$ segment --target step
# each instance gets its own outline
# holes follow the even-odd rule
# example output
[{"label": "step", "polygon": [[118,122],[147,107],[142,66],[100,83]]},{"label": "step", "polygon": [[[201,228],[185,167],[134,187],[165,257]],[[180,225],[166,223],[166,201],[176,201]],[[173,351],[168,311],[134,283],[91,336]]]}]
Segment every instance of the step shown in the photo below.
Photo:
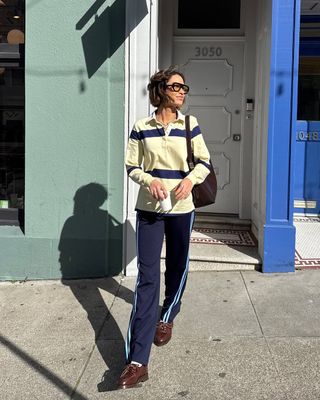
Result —
[{"label": "step", "polygon": [[200,225],[206,225],[219,224],[219,225],[223,224],[234,227],[238,227],[243,226],[250,227],[251,225],[251,220],[247,219],[240,219],[237,215],[227,214],[218,214],[200,213],[196,213],[195,218],[195,226]]},{"label": "step", "polygon": [[[261,259],[258,253],[258,249],[251,239],[251,245],[216,244],[214,243],[190,243],[189,262],[189,267],[190,271],[219,271],[242,270],[261,270]],[[216,217],[211,215],[209,216],[198,216],[197,214],[194,228],[209,228],[217,230],[250,231],[250,221],[246,220],[240,220],[223,216]],[[164,262],[165,254],[165,244],[162,250],[161,270],[164,270],[165,266]]]},{"label": "step", "polygon": [[[189,272],[204,271],[244,271],[261,271],[261,263],[252,264],[250,263],[239,263],[223,262],[205,261],[189,260]],[[161,259],[161,272],[165,272],[165,263],[164,259]]]},{"label": "step", "polygon": [[[261,270],[261,260],[256,247],[239,246],[215,245],[199,244],[190,243],[189,262],[189,267],[190,271],[213,271],[248,270]],[[164,264],[165,252],[163,248],[161,260],[162,271],[164,268]]]}]

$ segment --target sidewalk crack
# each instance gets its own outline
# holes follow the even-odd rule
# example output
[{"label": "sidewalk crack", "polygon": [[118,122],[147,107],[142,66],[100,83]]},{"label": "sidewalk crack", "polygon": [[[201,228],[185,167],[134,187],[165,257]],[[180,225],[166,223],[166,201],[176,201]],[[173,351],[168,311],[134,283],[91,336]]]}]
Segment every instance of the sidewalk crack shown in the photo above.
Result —
[{"label": "sidewalk crack", "polygon": [[247,293],[247,295],[251,304],[253,310],[256,317],[257,322],[259,326],[261,333],[263,337],[265,336],[263,330],[261,323],[259,319],[258,314],[254,305],[251,297],[247,286],[243,275],[242,271],[240,271],[240,274]]},{"label": "sidewalk crack", "polygon": [[289,400],[287,394],[285,390],[284,382],[282,378],[281,374],[275,359],[274,358],[273,354],[266,336],[265,337],[261,323],[259,319],[258,314],[254,305],[247,286],[242,272],[240,272],[246,291],[252,307],[254,311],[255,315],[261,331],[262,336],[266,344],[269,353],[271,358],[271,360],[277,374],[277,376],[282,387],[283,393],[285,397],[286,400]]}]

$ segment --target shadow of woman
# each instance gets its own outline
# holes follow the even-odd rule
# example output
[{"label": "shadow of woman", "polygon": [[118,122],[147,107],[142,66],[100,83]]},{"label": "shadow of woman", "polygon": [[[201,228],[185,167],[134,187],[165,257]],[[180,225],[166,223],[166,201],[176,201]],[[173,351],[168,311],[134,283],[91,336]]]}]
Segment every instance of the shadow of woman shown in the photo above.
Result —
[{"label": "shadow of woman", "polygon": [[[124,363],[124,339],[117,323],[107,306],[100,291],[105,291],[116,297],[121,298],[128,303],[132,303],[133,297],[133,292],[121,285],[121,280],[113,278],[121,272],[122,260],[122,233],[123,225],[106,211],[101,209],[108,196],[107,190],[101,185],[96,183],[90,183],[78,189],[74,197],[74,214],[66,220],[62,230],[58,248],[60,252],[59,261],[61,265],[62,283],[68,286],[77,300],[86,312],[89,321],[95,333],[95,343],[108,369],[104,375],[103,381],[98,384],[98,391],[104,391],[113,390]],[[113,340],[104,340],[100,337],[106,334],[106,329],[108,338]]]}]

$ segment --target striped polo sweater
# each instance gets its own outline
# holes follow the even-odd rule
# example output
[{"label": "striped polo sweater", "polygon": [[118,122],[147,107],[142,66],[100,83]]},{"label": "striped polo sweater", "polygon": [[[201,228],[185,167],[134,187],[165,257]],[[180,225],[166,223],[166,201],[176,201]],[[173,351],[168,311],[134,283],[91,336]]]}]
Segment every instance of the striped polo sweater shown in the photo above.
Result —
[{"label": "striped polo sweater", "polygon": [[180,182],[183,178],[188,177],[194,185],[201,183],[209,173],[209,164],[210,156],[199,127],[197,120],[194,116],[190,116],[190,128],[192,137],[191,142],[196,164],[195,168],[190,173],[187,162],[187,151],[186,138],[185,117],[179,110],[177,114],[177,119],[170,123],[167,129],[156,119],[155,112],[149,117],[139,120],[135,123],[129,137],[126,153],[126,167],[129,177],[134,181],[140,185],[136,206],[136,210],[141,210],[162,213],[159,202],[152,196],[149,190],[149,186],[152,180],[156,179],[162,182],[168,191],[172,202],[172,210],[167,214],[178,214],[191,212],[194,208],[191,194],[185,199],[177,201],[172,191]]}]

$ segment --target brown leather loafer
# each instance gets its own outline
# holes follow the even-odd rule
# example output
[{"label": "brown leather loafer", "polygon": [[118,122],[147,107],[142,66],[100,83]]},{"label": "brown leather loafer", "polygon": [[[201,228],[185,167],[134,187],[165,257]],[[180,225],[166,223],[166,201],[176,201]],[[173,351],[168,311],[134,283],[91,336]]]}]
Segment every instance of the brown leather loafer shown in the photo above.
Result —
[{"label": "brown leather loafer", "polygon": [[158,346],[162,346],[166,344],[170,341],[172,335],[173,321],[172,323],[168,323],[160,321],[157,324],[157,326],[156,331],[154,339],[154,344]]},{"label": "brown leather loafer", "polygon": [[141,365],[143,366],[139,366],[134,364],[128,364],[124,369],[119,379],[118,384],[118,389],[124,389],[136,387],[140,382],[144,382],[149,379],[148,378],[148,370],[147,366]]}]

